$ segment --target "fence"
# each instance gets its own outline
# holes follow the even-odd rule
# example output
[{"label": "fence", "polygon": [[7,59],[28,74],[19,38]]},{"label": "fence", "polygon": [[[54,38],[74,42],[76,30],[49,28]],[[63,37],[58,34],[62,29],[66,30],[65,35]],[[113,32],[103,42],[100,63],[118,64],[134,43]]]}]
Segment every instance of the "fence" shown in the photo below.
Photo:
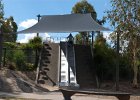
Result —
[{"label": "fence", "polygon": [[35,59],[36,55],[35,50],[31,49],[17,49],[13,48],[15,49],[9,48],[11,49],[7,48],[3,48],[3,58],[2,56],[3,60],[2,63],[4,67],[8,67],[12,69],[27,70],[33,69],[33,67],[35,63]]},{"label": "fence", "polygon": [[[67,37],[46,37],[46,40],[43,42],[54,43],[60,43],[60,41],[68,41]],[[79,41],[75,36],[74,38],[74,44],[78,44],[91,45],[91,39],[88,40],[84,38],[81,38]]]}]

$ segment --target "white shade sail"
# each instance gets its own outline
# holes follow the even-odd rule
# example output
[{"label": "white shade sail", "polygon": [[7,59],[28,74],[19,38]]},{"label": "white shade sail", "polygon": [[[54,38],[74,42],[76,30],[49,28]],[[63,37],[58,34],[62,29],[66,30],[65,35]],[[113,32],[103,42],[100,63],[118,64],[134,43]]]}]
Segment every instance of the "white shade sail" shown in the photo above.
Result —
[{"label": "white shade sail", "polygon": [[64,33],[68,32],[66,33],[77,32],[82,32],[99,31],[109,31],[109,29],[105,28],[100,25],[95,21],[94,20],[91,15],[90,13],[86,14],[76,14],[60,15],[46,15],[42,16],[40,21],[38,23],[31,27],[27,29],[17,32],[18,33],[46,33],[44,32],[53,33]]}]

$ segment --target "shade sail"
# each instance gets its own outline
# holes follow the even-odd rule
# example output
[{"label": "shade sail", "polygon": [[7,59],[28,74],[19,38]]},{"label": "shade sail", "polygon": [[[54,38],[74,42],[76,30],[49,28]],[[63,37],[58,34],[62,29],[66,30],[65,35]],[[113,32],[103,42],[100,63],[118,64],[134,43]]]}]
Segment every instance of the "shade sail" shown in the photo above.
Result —
[{"label": "shade sail", "polygon": [[98,31],[107,31],[110,29],[105,28],[100,25],[95,21],[94,20],[91,15],[90,13],[86,14],[76,14],[60,15],[48,15],[42,16],[40,21],[36,24],[33,26],[29,28],[18,32],[19,33],[46,33],[44,32],[53,33],[62,33],[69,32],[67,33],[74,32],[81,32]]}]

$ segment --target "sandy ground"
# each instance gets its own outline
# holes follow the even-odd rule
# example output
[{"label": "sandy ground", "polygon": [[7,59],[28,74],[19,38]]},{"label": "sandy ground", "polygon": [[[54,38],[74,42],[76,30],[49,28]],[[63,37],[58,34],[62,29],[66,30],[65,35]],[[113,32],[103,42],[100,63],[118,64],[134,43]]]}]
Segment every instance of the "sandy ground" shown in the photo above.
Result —
[{"label": "sandy ground", "polygon": [[[0,100],[64,100],[63,96],[61,92],[50,92],[44,93],[46,92],[42,93],[10,93],[0,92],[0,98],[1,98]],[[116,97],[112,96],[107,96],[91,95],[77,94],[73,96],[72,95],[72,100],[118,100]],[[135,95],[131,96],[130,100],[140,100],[140,96],[133,96]]]},{"label": "sandy ground", "polygon": [[[58,87],[52,87],[54,88],[44,85],[40,85],[44,88],[48,88],[46,89],[49,91],[51,92],[35,92],[34,91],[31,93],[22,93],[24,92],[22,88],[25,88],[23,89],[28,90],[29,88],[29,86],[27,88],[26,85],[24,85],[21,86],[21,82],[23,84],[22,82],[17,81],[17,78],[13,76],[9,70],[2,70],[0,74],[0,100],[64,100],[63,96],[61,92],[52,92],[50,91],[54,91],[58,90]],[[72,95],[72,100],[119,100],[116,97],[112,96],[107,96],[91,95],[77,94],[73,96]],[[130,97],[130,100],[140,100],[140,87],[137,89],[135,89],[131,87],[131,83],[127,82],[123,82],[122,84],[121,82],[120,89],[121,91],[128,92],[134,94],[135,94]],[[25,74],[14,72],[19,76],[18,79],[24,79],[24,80],[29,82],[32,86],[30,86],[31,88],[35,88],[36,89],[34,86],[34,81],[27,78],[29,77],[26,76],[31,76]],[[114,84],[109,82],[110,83],[102,84],[101,88],[109,90],[114,90]],[[24,99],[19,99],[19,98],[23,98]],[[35,75],[30,75],[33,76]]]},{"label": "sandy ground", "polygon": [[[55,92],[41,93],[7,93],[1,92],[0,94],[0,98],[3,98],[0,100],[6,100],[4,99],[9,100],[21,100],[19,99],[17,98],[25,98],[22,100],[64,100],[63,95],[62,96],[61,92]],[[77,94],[73,96],[72,95],[72,100],[117,100],[117,98],[109,96],[107,97],[99,96],[87,95]]]}]

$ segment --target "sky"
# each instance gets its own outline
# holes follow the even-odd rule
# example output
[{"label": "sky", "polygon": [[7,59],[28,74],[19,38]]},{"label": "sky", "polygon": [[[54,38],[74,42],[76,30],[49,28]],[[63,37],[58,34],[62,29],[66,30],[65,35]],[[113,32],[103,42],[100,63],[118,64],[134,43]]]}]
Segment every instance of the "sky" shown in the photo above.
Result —
[{"label": "sky", "polygon": [[[17,23],[18,27],[18,31],[25,29],[37,23],[37,16],[38,14],[43,15],[57,15],[70,14],[73,6],[78,2],[82,0],[2,0],[2,2],[4,5],[4,13],[5,13],[4,17],[6,17],[13,16],[16,23]],[[110,0],[86,0],[91,4],[92,4],[94,8],[97,13],[97,17],[98,19],[102,19],[102,17],[106,15],[104,12],[109,9],[110,9]],[[23,43],[28,42],[29,38],[30,39],[37,35],[35,34],[20,34],[19,36],[18,34],[17,42],[21,42]],[[56,36],[66,37],[69,35],[67,34],[50,33],[52,34],[48,33],[42,34],[41,32],[40,36],[44,39],[46,39],[46,37],[58,37]],[[110,27],[108,22],[103,26],[106,27]],[[104,32],[104,36],[106,37],[108,36],[108,32]]]}]

